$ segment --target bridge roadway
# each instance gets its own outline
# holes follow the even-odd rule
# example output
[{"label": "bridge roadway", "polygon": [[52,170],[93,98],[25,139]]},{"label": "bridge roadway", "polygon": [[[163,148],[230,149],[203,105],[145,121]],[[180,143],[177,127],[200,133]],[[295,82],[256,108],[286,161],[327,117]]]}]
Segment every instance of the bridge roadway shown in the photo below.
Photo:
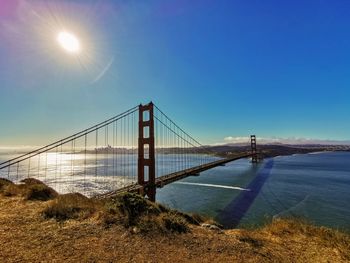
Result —
[{"label": "bridge roadway", "polygon": [[[198,166],[187,169],[177,172],[166,175],[161,176],[156,179],[156,187],[160,188],[166,185],[189,176],[197,176],[201,172],[208,170],[215,167],[224,165],[230,162],[241,159],[251,157],[252,155],[251,153],[247,154],[238,155],[219,160]],[[143,186],[137,184],[133,184],[128,186],[124,187],[112,192],[95,196],[95,198],[100,199],[112,197],[121,193],[128,192],[141,193]]]}]

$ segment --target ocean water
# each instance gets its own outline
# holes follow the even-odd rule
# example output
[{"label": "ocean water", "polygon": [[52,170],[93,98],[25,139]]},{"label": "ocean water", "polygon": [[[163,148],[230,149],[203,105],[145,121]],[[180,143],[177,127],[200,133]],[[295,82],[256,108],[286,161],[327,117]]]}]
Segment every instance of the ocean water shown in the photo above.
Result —
[{"label": "ocean water", "polygon": [[[191,176],[157,190],[157,201],[181,211],[197,213],[214,218],[227,227],[252,227],[261,225],[273,218],[294,216],[304,218],[315,224],[337,228],[350,231],[350,152],[331,152],[324,153],[284,156],[266,159],[257,165],[252,163],[247,159],[243,159],[203,172],[198,176]],[[61,193],[72,192],[80,192],[87,195],[107,192],[129,184],[136,181],[137,169],[137,156],[132,154],[113,157],[105,155],[50,153],[37,158],[8,170],[0,171],[0,176],[16,181],[28,177],[38,178],[51,186]],[[180,156],[168,154],[157,156],[157,175],[168,174],[180,168],[184,163]],[[201,156],[187,156],[186,162],[188,166],[199,165]],[[15,156],[7,153],[0,153],[0,162]]]},{"label": "ocean water", "polygon": [[261,225],[276,217],[299,217],[315,224],[350,231],[350,152],[333,152],[331,153],[324,153],[284,156],[267,159],[257,165],[252,164],[248,159],[244,159],[232,162],[222,167],[218,167],[202,172],[200,176],[190,177],[166,186],[157,192],[157,200],[162,203],[174,208],[187,212],[194,212],[215,218],[226,227],[252,227]]},{"label": "ocean water", "polygon": [[[137,163],[138,157],[135,153],[127,154],[120,152],[116,154],[112,154],[112,152],[99,154],[79,152],[71,153],[73,152],[57,149],[57,151],[39,154],[33,157],[0,170],[0,178],[5,178],[15,182],[19,182],[23,179],[31,177],[41,180],[61,194],[73,192],[79,192],[85,195],[90,196],[110,192],[137,182]],[[156,177],[182,170],[219,159],[218,157],[206,155],[190,154],[183,155],[175,154],[156,154]],[[0,152],[0,163],[19,155],[15,153]]]}]

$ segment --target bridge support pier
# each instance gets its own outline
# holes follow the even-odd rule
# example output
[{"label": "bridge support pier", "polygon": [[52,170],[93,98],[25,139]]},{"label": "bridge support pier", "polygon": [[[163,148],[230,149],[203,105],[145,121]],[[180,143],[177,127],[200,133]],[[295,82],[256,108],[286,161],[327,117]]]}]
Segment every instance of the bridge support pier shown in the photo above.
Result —
[{"label": "bridge support pier", "polygon": [[154,127],[153,102],[148,103],[150,104],[144,105],[139,105],[139,124],[138,153],[138,184],[143,186],[141,190],[140,194],[147,197],[150,201],[155,201],[156,192],[155,171],[155,150]]},{"label": "bridge support pier", "polygon": [[256,145],[256,136],[254,135],[252,135],[250,136],[251,140],[251,149],[252,159],[252,163],[258,163],[258,157]]}]

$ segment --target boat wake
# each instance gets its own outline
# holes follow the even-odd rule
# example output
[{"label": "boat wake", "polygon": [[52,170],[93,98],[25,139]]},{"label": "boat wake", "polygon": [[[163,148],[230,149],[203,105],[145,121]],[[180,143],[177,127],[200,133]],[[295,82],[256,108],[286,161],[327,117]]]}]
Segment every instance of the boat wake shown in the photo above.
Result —
[{"label": "boat wake", "polygon": [[199,186],[210,187],[219,188],[228,189],[244,191],[250,191],[250,189],[242,188],[243,187],[231,186],[223,185],[209,184],[199,183],[183,182],[174,182],[174,184],[176,184],[190,185]]}]

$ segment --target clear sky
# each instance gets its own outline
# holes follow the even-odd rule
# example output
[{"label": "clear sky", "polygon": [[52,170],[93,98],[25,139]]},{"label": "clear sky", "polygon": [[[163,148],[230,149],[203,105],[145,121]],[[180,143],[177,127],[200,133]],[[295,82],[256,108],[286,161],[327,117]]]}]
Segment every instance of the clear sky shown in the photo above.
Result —
[{"label": "clear sky", "polygon": [[[139,104],[152,100],[184,129],[204,143],[214,143],[254,133],[261,137],[306,138],[337,140],[350,140],[350,74],[350,2],[345,0],[329,1],[324,0],[294,1],[201,0],[101,1],[56,1],[0,0],[0,145],[42,145],[70,134]],[[81,55],[75,56],[64,51],[57,43],[57,34],[64,29],[75,34],[81,45]]]}]

